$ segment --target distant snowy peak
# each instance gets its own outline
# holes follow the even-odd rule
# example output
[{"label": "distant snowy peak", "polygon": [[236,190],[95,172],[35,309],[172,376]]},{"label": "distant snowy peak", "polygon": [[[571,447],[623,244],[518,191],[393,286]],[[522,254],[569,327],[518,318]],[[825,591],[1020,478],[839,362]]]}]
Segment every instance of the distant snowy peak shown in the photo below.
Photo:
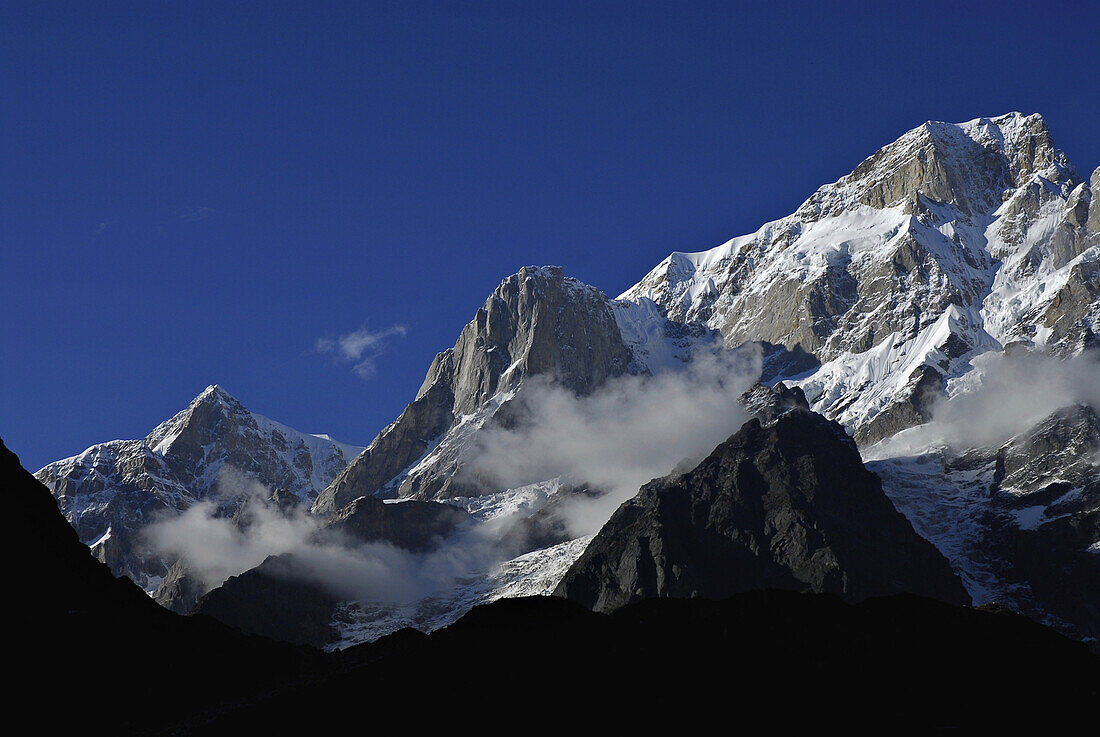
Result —
[{"label": "distant snowy peak", "polygon": [[364,448],[338,442],[327,436],[306,434],[248,410],[222,387],[212,384],[193,400],[188,407],[154,429],[144,442],[152,451],[200,482],[196,490],[201,497],[216,480],[218,471],[226,464],[278,488],[290,490],[304,500],[312,498]]},{"label": "distant snowy peak", "polygon": [[304,499],[312,497],[362,449],[321,436],[306,434],[252,412],[219,385],[210,385],[184,409],[158,426],[144,440],[118,441],[93,447],[79,456],[50,464],[39,473],[62,466],[76,468],[89,458],[102,457],[104,448],[117,448],[133,452],[137,449],[157,459],[169,477],[179,481],[195,499],[205,496],[217,482],[220,470],[227,465],[268,485],[289,490]]},{"label": "distant snowy peak", "polygon": [[307,504],[363,449],[301,432],[249,411],[223,388],[212,384],[184,409],[139,440],[118,440],[96,445],[76,456],[51,463],[34,475],[52,491],[64,515],[86,543],[95,545],[93,552],[119,575],[128,575],[144,587],[165,571],[165,563],[142,548],[141,531],[154,518],[166,512],[178,512],[217,492],[220,500],[232,506],[231,499],[245,492],[237,488],[219,488],[228,470],[240,475],[233,482],[255,483],[268,490],[287,492]]},{"label": "distant snowy peak", "polygon": [[[221,386],[211,384],[185,408],[156,427],[142,440],[113,441],[93,446],[80,455],[51,463],[37,473],[57,494],[79,495],[83,492],[101,490],[98,483],[83,487],[82,480],[95,479],[101,481],[116,477],[126,478],[132,475],[156,475],[160,481],[177,486],[195,499],[204,497],[217,482],[220,470],[228,466],[270,487],[289,490],[304,500],[314,496],[364,448],[335,441],[327,436],[306,434],[248,410]],[[138,457],[145,461],[135,466],[129,464]]]},{"label": "distant snowy peak", "polygon": [[169,452],[173,444],[182,437],[184,443],[191,439],[194,434],[207,432],[217,427],[225,417],[234,416],[239,419],[243,419],[250,415],[243,405],[218,385],[210,385],[192,401],[186,408],[156,427],[144,440],[156,454],[163,456]]},{"label": "distant snowy peak", "polygon": [[680,323],[718,330],[729,345],[756,340],[787,356],[775,363],[800,367],[792,378],[802,383],[815,409],[845,423],[863,441],[878,439],[926,418],[922,399],[948,379],[969,371],[969,358],[1012,342],[1065,354],[1095,341],[1100,328],[1100,257],[1100,204],[1093,204],[1100,170],[1087,182],[1055,145],[1042,116],[1011,114],[956,124],[928,122],[912,130],[861,163],[851,174],[818,189],[795,213],[705,252],[672,254],[619,298]]}]

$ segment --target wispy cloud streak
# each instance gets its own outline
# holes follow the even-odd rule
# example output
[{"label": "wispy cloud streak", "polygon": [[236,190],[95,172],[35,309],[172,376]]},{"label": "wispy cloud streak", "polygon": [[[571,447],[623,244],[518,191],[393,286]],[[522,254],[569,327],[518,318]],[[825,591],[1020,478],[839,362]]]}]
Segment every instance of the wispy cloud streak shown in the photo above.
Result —
[{"label": "wispy cloud streak", "polygon": [[339,361],[353,364],[353,370],[356,375],[365,380],[371,379],[376,374],[376,360],[384,351],[384,343],[388,338],[405,336],[408,330],[402,325],[394,325],[383,330],[374,331],[364,328],[335,338],[323,337],[316,340],[315,349],[318,353],[332,354]]}]

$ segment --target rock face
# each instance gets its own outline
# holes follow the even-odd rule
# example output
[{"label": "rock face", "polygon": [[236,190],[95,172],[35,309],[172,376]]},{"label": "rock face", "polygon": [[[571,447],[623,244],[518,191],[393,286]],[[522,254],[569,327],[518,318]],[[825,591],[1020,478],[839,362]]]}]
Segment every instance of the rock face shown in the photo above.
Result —
[{"label": "rock face", "polygon": [[782,415],[795,409],[810,410],[804,394],[800,388],[796,387],[791,388],[780,382],[771,387],[758,382],[740,397],[741,403],[750,416],[758,418],[763,424],[769,425],[773,423]]},{"label": "rock face", "polygon": [[[191,613],[207,615],[244,632],[292,643],[322,647],[338,639],[339,632],[333,627],[333,618],[340,600],[337,594],[323,583],[307,558],[290,553],[269,557],[260,565],[231,578],[195,600]],[[442,503],[411,500],[390,504],[373,497],[362,497],[346,505],[317,531],[315,543],[350,546],[361,544],[384,543],[413,552],[426,552],[435,548],[469,517],[464,509]],[[156,593],[157,600],[177,611],[186,598],[188,581],[187,576],[175,577],[176,565]]]},{"label": "rock face", "polygon": [[650,482],[616,511],[564,578],[555,593],[604,613],[642,599],[662,597],[723,599],[741,591],[770,588],[833,593],[853,601],[905,591],[964,605],[971,600],[945,558],[919,536],[885,496],[877,478],[864,468],[855,445],[840,426],[806,410],[794,407],[766,425],[754,418],[691,472]]},{"label": "rock face", "polygon": [[[628,371],[633,359],[616,322],[609,299],[598,290],[566,277],[558,267],[527,267],[503,281],[462,331],[454,347],[436,356],[417,396],[396,421],[382,431],[317,499],[313,510],[329,515],[357,497],[381,491],[424,499],[456,495],[454,475],[469,444],[469,433],[478,430],[525,376],[546,376],[582,395],[611,377]],[[463,431],[448,434],[460,424]]]},{"label": "rock face", "polygon": [[729,345],[758,340],[812,360],[796,362],[771,378],[796,375],[813,408],[848,427],[861,443],[870,443],[928,419],[929,399],[942,393],[944,381],[968,373],[972,356],[1017,342],[1063,355],[1095,342],[1100,322],[1100,205],[1096,204],[1097,173],[1086,182],[1055,144],[1042,117],[1015,113],[958,124],[927,122],[874,154],[847,176],[818,190],[795,213],[709,251],[672,254],[619,299],[653,306],[671,320],[719,330]]},{"label": "rock face", "polygon": [[248,634],[261,635],[276,640],[320,647],[334,640],[337,634],[330,623],[338,600],[322,586],[307,577],[300,564],[291,554],[268,557],[260,566],[228,579],[220,586],[203,595],[194,606],[192,613],[209,616]]},{"label": "rock face", "polygon": [[[252,489],[238,488],[255,484],[292,495],[300,503],[309,504],[361,449],[320,436],[307,435],[251,412],[221,387],[211,385],[182,411],[140,440],[114,441],[94,446],[78,456],[52,463],[35,474],[54,494],[63,513],[81,538],[116,575],[129,577],[145,589],[154,589],[171,564],[146,547],[142,534],[144,527],[161,515],[180,512],[202,499],[217,499],[226,517],[232,515]],[[226,470],[235,474],[230,479],[222,475]]]},{"label": "rock face", "polygon": [[168,570],[152,594],[152,599],[165,608],[177,613],[184,614],[189,613],[194,607],[200,596],[207,591],[207,587],[191,575],[189,568],[181,561],[177,560]]},{"label": "rock face", "polygon": [[913,452],[883,450],[886,457],[867,463],[881,477],[887,494],[912,521],[917,529],[951,559],[978,605],[998,601],[1076,637],[1100,637],[1100,522],[1100,479],[1094,462],[1100,450],[1100,414],[1084,404],[1062,408],[998,446],[960,449],[939,445]]},{"label": "rock face", "polygon": [[388,504],[375,497],[360,497],[339,510],[326,526],[329,531],[343,534],[356,541],[364,543],[383,542],[415,552],[422,552],[436,547],[438,542],[453,532],[456,527],[467,520],[469,516],[463,509],[448,504],[410,500],[395,504]]}]

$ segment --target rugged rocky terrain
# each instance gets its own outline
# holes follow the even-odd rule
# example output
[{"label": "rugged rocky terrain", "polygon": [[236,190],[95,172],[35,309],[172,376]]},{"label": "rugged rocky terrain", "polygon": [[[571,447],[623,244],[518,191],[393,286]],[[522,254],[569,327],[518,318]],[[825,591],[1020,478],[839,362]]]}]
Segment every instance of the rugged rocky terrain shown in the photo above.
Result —
[{"label": "rugged rocky terrain", "polygon": [[[332,624],[340,598],[331,586],[326,586],[308,557],[286,553],[268,557],[262,564],[230,578],[214,589],[190,600],[181,599],[173,609],[178,612],[208,615],[250,634],[257,634],[288,642],[323,647],[339,639],[340,631]],[[435,502],[406,501],[399,504],[387,504],[374,497],[361,497],[343,508],[314,533],[316,540],[337,546],[351,554],[351,546],[359,544],[381,544],[417,553],[427,552],[435,548],[470,516],[462,508]]]},{"label": "rugged rocky terrain", "polygon": [[959,604],[970,604],[969,596],[945,559],[889,502],[877,477],[865,470],[854,442],[838,424],[796,406],[775,416],[767,425],[754,418],[692,471],[650,482],[614,513],[562,580],[555,593],[598,611],[609,612],[634,602],[652,598],[696,598],[723,599],[740,592],[762,589],[783,589],[835,594],[855,603],[869,597],[909,592]]},{"label": "rugged rocky terrain", "polygon": [[290,554],[268,557],[262,564],[229,579],[220,586],[202,595],[190,610],[191,614],[206,615],[249,634],[260,635],[284,642],[322,647],[336,639],[337,633],[331,624],[338,600],[324,585],[311,580],[308,569]]},{"label": "rugged rocky terrain", "polygon": [[469,515],[459,507],[439,503],[408,500],[398,504],[387,504],[375,497],[360,497],[340,509],[338,513],[326,523],[324,531],[343,535],[362,543],[384,542],[411,551],[423,551],[431,549],[463,522],[467,520]]},{"label": "rugged rocky terrain", "polygon": [[463,463],[473,436],[518,389],[524,376],[546,375],[579,393],[589,392],[609,377],[627,372],[633,358],[615,322],[610,300],[597,290],[565,276],[559,267],[528,267],[505,279],[462,331],[454,347],[437,355],[416,397],[395,422],[383,430],[316,500],[315,512],[329,514],[361,495],[378,493],[425,498],[472,495],[483,490],[456,485],[456,472]]},{"label": "rugged rocky terrain", "polygon": [[940,441],[921,441],[919,433],[909,433],[870,449],[868,467],[878,475],[891,499],[912,521],[917,530],[949,557],[978,604],[998,602],[1078,637],[1100,637],[1100,607],[1096,595],[1100,581],[1100,478],[1095,467],[1100,435],[1096,410],[1087,405],[1074,405],[1060,409],[999,445],[959,448]]},{"label": "rugged rocky terrain", "polygon": [[868,158],[849,175],[819,189],[794,213],[706,252],[672,254],[619,299],[635,302],[652,301],[668,319],[719,330],[730,345],[754,339],[811,358],[816,365],[795,376],[815,409],[847,426],[860,442],[871,442],[928,419],[929,396],[943,392],[946,382],[971,370],[971,357],[1016,343],[1065,355],[1093,343],[1099,322],[1100,206],[1092,204],[1100,170],[1084,178],[1056,146],[1042,116],[1015,113],[958,124],[926,122]]}]

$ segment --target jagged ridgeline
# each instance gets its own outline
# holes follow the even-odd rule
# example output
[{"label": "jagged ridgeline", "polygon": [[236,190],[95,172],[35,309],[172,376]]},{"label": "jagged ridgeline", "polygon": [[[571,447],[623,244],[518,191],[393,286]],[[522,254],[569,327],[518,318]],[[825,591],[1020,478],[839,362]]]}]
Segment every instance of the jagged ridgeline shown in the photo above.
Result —
[{"label": "jagged ridgeline", "polygon": [[317,499],[318,511],[330,511],[357,495],[381,490],[421,498],[455,495],[453,471],[469,438],[528,375],[551,373],[579,391],[589,391],[605,378],[629,370],[658,372],[675,366],[697,344],[712,341],[717,333],[728,347],[756,341],[765,347],[765,379],[792,379],[804,389],[813,409],[844,424],[861,443],[870,443],[929,419],[932,404],[948,382],[969,373],[975,356],[1021,345],[1067,356],[1092,345],[1100,328],[1099,204],[1093,205],[1092,189],[1100,184],[1100,168],[1087,181],[1056,147],[1041,116],[1010,115],[960,124],[926,123],[879,151],[838,182],[822,187],[793,214],[703,253],[674,253],[615,301],[551,269],[526,269],[502,282],[452,348],[436,357],[415,402]]},{"label": "jagged ridgeline", "polygon": [[927,419],[928,396],[939,392],[944,381],[968,372],[973,356],[1018,343],[1064,355],[1094,344],[1100,317],[1097,247],[1100,243],[1100,203],[1094,204],[1094,191],[1100,184],[1100,168],[1087,180],[1055,146],[1044,119],[1015,113],[956,125],[930,122],[910,131],[863,162],[851,174],[819,189],[793,214],[706,252],[672,254],[621,298],[636,301],[653,300],[670,319],[717,328],[730,343],[757,340],[809,355],[818,366],[803,372],[799,379],[814,409],[845,424],[861,442],[871,442]]},{"label": "jagged ridgeline", "polygon": [[[436,356],[414,401],[362,451],[260,420],[213,389],[144,440],[108,443],[38,472],[82,537],[115,569],[151,588],[171,563],[135,546],[152,513],[206,499],[222,467],[235,467],[328,525],[365,496],[460,506],[467,514],[458,532],[513,522],[495,565],[445,593],[396,607],[366,600],[331,603],[338,637],[365,640],[409,623],[427,629],[448,623],[476,602],[514,594],[562,592],[604,609],[647,596],[714,596],[762,585],[835,592],[856,599],[871,593],[917,589],[952,601],[1001,602],[1078,636],[1100,636],[1100,486],[1089,450],[1100,447],[1100,431],[1088,401],[1056,407],[996,442],[902,444],[943,402],[985,387],[998,362],[1018,353],[1076,361],[1096,344],[1100,320],[1100,168],[1087,178],[1057,149],[1042,117],[1015,113],[958,124],[927,122],[878,151],[837,182],[820,187],[796,212],[705,252],[672,254],[616,300],[552,267],[528,267],[503,280],[449,349]],[[760,379],[782,398],[797,390],[806,405],[788,417],[760,387],[744,401],[744,418],[765,412],[727,460],[704,458],[733,428],[703,453],[652,474],[661,477],[616,513],[591,543],[561,523],[561,511],[580,496],[604,493],[581,478],[534,478],[523,488],[507,488],[474,464],[488,436],[536,424],[528,398],[535,382],[552,383],[582,402],[635,377],[687,374],[700,356],[740,350],[758,351]],[[855,440],[831,451],[795,452],[792,439],[841,432]],[[708,554],[762,573],[733,585],[699,560]],[[749,450],[753,442],[773,445],[775,457],[822,471],[795,477]],[[863,526],[895,530],[890,541],[836,524],[863,513]],[[849,459],[849,471],[829,476],[820,453]],[[392,504],[370,507],[371,526],[388,528]],[[891,564],[883,571],[860,567],[867,556]],[[227,611],[242,611],[224,591],[215,596]],[[675,497],[684,507],[668,518],[664,506]],[[222,515],[235,515],[240,502],[226,502]],[[167,578],[181,592],[183,570]],[[770,537],[780,518],[786,536]]]}]

